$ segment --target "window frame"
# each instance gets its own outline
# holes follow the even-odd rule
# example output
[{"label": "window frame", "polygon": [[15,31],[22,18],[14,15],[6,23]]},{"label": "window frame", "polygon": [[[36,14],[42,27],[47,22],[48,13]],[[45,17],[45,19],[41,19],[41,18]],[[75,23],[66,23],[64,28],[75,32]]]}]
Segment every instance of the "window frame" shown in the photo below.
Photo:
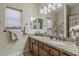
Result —
[{"label": "window frame", "polygon": [[[21,21],[20,19],[21,23],[21,26],[19,27],[14,27],[16,28],[11,27],[7,27],[5,26],[5,29],[22,29],[22,10],[21,10],[11,7],[6,6],[5,10],[5,14],[6,12],[6,8],[7,8],[18,11],[21,13]],[[5,15],[5,24],[6,26],[6,14]]]}]

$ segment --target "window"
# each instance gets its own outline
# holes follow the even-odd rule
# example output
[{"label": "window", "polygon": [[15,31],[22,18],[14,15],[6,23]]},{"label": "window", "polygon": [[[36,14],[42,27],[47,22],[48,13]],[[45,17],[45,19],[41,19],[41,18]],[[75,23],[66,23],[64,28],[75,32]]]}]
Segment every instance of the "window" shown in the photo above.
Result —
[{"label": "window", "polygon": [[5,27],[11,29],[20,29],[21,27],[21,11],[11,8],[6,8],[5,13]]}]

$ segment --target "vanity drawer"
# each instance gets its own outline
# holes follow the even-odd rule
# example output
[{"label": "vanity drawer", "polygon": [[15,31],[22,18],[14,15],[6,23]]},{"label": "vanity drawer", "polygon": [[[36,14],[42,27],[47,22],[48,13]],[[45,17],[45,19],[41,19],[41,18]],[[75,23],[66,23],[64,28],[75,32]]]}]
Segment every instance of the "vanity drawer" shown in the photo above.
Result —
[{"label": "vanity drawer", "polygon": [[43,48],[43,45],[40,41],[39,43],[39,47],[42,48]]},{"label": "vanity drawer", "polygon": [[39,48],[39,56],[49,56],[49,53],[43,49],[41,48]]},{"label": "vanity drawer", "polygon": [[32,43],[35,44],[37,44],[37,41],[33,39],[32,38]]},{"label": "vanity drawer", "polygon": [[60,52],[60,56],[71,56],[69,54],[62,52]]},{"label": "vanity drawer", "polygon": [[52,49],[48,46],[44,44],[43,46],[44,47],[42,48],[48,52]]},{"label": "vanity drawer", "polygon": [[35,44],[35,40],[33,39],[31,39],[33,44]]},{"label": "vanity drawer", "polygon": [[50,55],[57,56],[59,56],[59,52],[60,53],[57,49],[51,48]]},{"label": "vanity drawer", "polygon": [[35,43],[38,47],[38,41],[37,41]]}]

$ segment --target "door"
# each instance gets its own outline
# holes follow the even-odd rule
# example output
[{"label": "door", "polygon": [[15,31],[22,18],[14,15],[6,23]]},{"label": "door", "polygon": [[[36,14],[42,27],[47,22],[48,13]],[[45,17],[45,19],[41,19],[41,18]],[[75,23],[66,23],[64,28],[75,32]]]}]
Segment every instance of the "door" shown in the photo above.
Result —
[{"label": "door", "polygon": [[29,39],[29,49],[32,53],[32,41],[33,40]]},{"label": "door", "polygon": [[33,52],[32,50],[33,55],[38,56],[38,46],[35,44],[33,44]]}]

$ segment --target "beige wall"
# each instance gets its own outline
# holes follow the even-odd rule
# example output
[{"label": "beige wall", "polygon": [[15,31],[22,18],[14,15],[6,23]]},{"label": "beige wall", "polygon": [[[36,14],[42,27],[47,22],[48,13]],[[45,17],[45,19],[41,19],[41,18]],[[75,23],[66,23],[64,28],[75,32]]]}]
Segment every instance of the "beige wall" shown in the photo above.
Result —
[{"label": "beige wall", "polygon": [[[36,17],[37,16],[36,5],[37,4],[0,4],[0,23],[1,21],[0,28],[0,55],[13,55],[17,53],[17,54],[22,52],[24,48],[26,40],[27,40],[27,36],[23,36],[23,32],[22,34],[21,30],[10,30],[14,32],[18,35],[18,39],[19,38],[16,42],[9,41],[9,40],[7,33],[8,34],[7,32],[2,32],[4,31],[4,27],[5,15],[5,8],[6,6],[14,8],[21,10],[22,10],[22,22],[23,22],[22,26],[23,28],[24,24],[29,22],[29,18],[26,17],[32,16]],[[30,24],[26,25],[29,26],[29,25]]]},{"label": "beige wall", "polygon": [[60,9],[57,13],[57,18],[58,30],[58,34],[61,34],[61,31],[63,31],[64,38],[65,37],[67,36],[67,22],[68,18],[66,17],[70,14],[70,10],[71,10],[69,6],[65,4],[64,3],[64,7]]},{"label": "beige wall", "polygon": [[[40,14],[39,11],[39,4],[24,4],[18,3],[20,4],[14,3],[16,4],[0,4],[0,14],[1,12],[0,17],[0,23],[1,21],[0,28],[0,35],[1,33],[0,38],[1,38],[0,41],[0,55],[15,55],[21,53],[23,51],[25,44],[27,41],[27,35],[24,35],[23,37],[23,33],[20,31],[24,29],[23,28],[26,22],[27,24],[27,32],[32,33],[36,31],[37,30],[31,30],[30,27],[30,17],[32,16],[33,17],[37,17],[42,18],[44,23],[43,26],[44,26],[43,30],[39,30],[42,32],[48,31],[47,30],[47,26],[46,28],[47,24],[46,17],[48,17],[52,18],[53,17],[54,19],[54,16],[52,16],[52,13],[46,15],[44,14]],[[4,24],[5,25],[4,21],[5,23],[5,10],[6,6],[18,9],[18,10],[22,10],[22,29],[17,30],[10,29],[12,30],[8,29],[11,31],[17,34],[19,39],[15,42],[10,41],[8,36],[8,32],[3,32],[5,28]]]},{"label": "beige wall", "polygon": [[62,25],[64,21],[64,9],[63,8],[57,12],[57,17],[58,23],[57,21],[58,25],[58,33],[62,33],[60,32],[64,30],[64,29],[63,25]]},{"label": "beige wall", "polygon": [[[65,31],[64,32],[66,36],[66,25],[65,21],[67,20],[66,17],[67,17],[66,12],[67,12],[67,8],[65,8],[61,10],[56,14],[54,13],[50,13],[46,15],[44,14],[40,14],[39,12],[39,8],[40,6],[36,4],[32,4],[28,3],[30,4],[0,4],[0,55],[11,55],[18,54],[18,53],[23,51],[25,44],[26,41],[27,43],[27,35],[23,36],[23,33],[20,31],[24,29],[23,28],[26,22],[27,24],[28,22],[27,27],[27,32],[32,33],[36,31],[37,30],[32,30],[28,27],[30,27],[29,21],[30,23],[30,18],[28,17],[34,16],[32,17],[37,17],[42,18],[44,23],[43,26],[44,26],[43,30],[39,30],[42,32],[48,31],[47,30],[47,22],[46,17],[49,17],[53,19],[51,20],[57,21],[58,26],[56,29],[58,28],[58,33],[60,33],[60,29],[59,26],[62,24],[63,20],[65,25],[63,26],[65,26],[64,29]],[[6,32],[4,32],[4,28],[5,28],[4,24],[5,20],[5,8],[6,6],[14,8],[21,10],[22,10],[22,29],[21,30],[11,30],[11,31],[16,33],[17,34],[19,39],[17,39],[19,40],[15,42],[9,41],[8,33]],[[77,7],[71,8],[71,14],[74,13],[79,13],[79,6],[75,6]]]},{"label": "beige wall", "polygon": [[[55,17],[55,13],[49,12],[51,13],[43,14],[45,13],[40,13],[41,5],[40,3],[38,6],[38,17],[43,19],[44,24],[43,25],[43,32],[47,32],[47,17],[51,18],[53,21],[56,20]],[[52,34],[53,36],[53,32],[52,30]],[[49,34],[51,34],[50,32]]]}]

